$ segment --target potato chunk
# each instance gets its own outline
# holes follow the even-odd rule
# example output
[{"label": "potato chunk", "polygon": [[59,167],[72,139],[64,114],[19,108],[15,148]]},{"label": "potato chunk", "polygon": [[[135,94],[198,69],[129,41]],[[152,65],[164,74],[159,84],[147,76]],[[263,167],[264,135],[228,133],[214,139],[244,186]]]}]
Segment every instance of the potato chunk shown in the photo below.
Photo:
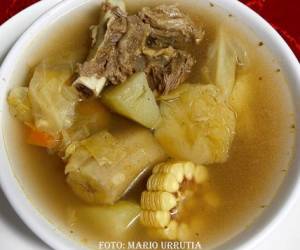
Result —
[{"label": "potato chunk", "polygon": [[120,201],[113,205],[93,206],[82,205],[82,206],[76,207],[69,212],[69,219],[71,225],[76,226],[77,221],[81,221],[88,226],[88,229],[96,231],[101,232],[101,237],[111,239],[109,238],[125,239],[133,230],[138,224],[138,219],[140,211],[140,206],[136,203],[128,201]]},{"label": "potato chunk", "polygon": [[81,141],[80,145],[72,155],[66,167],[67,181],[73,190],[79,197],[88,202],[96,204],[112,204],[118,200],[132,185],[143,173],[155,164],[166,159],[166,155],[154,138],[150,131],[141,127],[131,125],[131,127],[117,132],[111,133],[107,131],[100,132],[92,136],[85,140]]},{"label": "potato chunk", "polygon": [[125,82],[117,86],[111,87],[103,92],[102,100],[105,105],[115,112],[135,121],[141,124],[146,127],[150,128],[154,128],[158,124],[160,120],[160,115],[159,108],[157,104],[154,96],[150,88],[149,88],[145,73],[140,72],[135,74]]}]

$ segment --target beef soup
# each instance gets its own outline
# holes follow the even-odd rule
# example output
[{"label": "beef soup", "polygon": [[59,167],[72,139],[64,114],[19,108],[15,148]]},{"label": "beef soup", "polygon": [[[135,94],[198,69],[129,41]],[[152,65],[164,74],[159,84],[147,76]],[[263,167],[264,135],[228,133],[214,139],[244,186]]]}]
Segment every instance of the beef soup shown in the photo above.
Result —
[{"label": "beef soup", "polygon": [[[71,238],[92,249],[97,249],[99,241],[193,241],[201,244],[204,249],[216,246],[231,238],[249,226],[266,208],[274,196],[288,169],[293,152],[294,130],[293,109],[289,92],[284,76],[275,60],[263,43],[244,27],[229,13],[216,14],[216,6],[212,4],[204,8],[195,9],[181,1],[174,4],[144,1],[142,6],[135,1],[108,0],[96,8],[92,8],[83,15],[75,12],[76,18],[67,16],[65,22],[53,28],[53,34],[45,41],[42,34],[33,45],[38,53],[28,60],[30,67],[27,75],[19,86],[12,88],[7,99],[13,117],[6,128],[6,134],[15,136],[14,144],[22,146],[22,152],[15,170],[17,178],[28,197],[45,217]],[[11,147],[7,150],[10,157],[21,152]]]}]

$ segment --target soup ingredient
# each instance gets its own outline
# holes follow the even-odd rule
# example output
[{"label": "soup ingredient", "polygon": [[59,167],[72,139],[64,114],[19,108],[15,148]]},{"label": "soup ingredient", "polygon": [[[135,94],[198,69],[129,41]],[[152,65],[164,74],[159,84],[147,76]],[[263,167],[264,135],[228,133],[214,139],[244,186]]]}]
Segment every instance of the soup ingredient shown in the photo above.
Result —
[{"label": "soup ingredient", "polygon": [[39,131],[35,128],[31,127],[29,129],[29,133],[27,139],[27,143],[33,145],[48,148],[48,149],[52,148],[56,146],[57,142],[56,138],[51,135],[41,131]]},{"label": "soup ingredient", "polygon": [[156,192],[147,191],[149,192],[144,192],[142,193],[141,202],[142,209],[147,210],[145,209],[152,210],[157,210],[168,211],[175,207],[177,202],[176,198],[172,193],[160,191]]},{"label": "soup ingredient", "polygon": [[83,97],[99,96],[102,90],[105,86],[106,82],[106,78],[104,77],[98,78],[94,76],[87,77],[85,76],[81,76],[76,79],[76,81],[74,81],[73,85]]},{"label": "soup ingredient", "polygon": [[135,121],[151,129],[157,126],[160,120],[160,111],[155,99],[154,95],[148,85],[145,73],[141,72],[135,74],[123,83],[117,86],[106,89],[103,93],[101,101],[108,107],[115,112]]},{"label": "soup ingredient", "polygon": [[[103,87],[103,83],[116,85],[122,83],[134,73],[144,71],[150,80],[152,87],[157,88],[160,93],[166,93],[172,89],[176,88],[179,84],[185,80],[195,62],[191,55],[184,51],[172,48],[180,42],[184,43],[193,42],[199,43],[202,38],[202,30],[196,28],[192,21],[175,6],[167,6],[163,5],[152,9],[146,8],[135,15],[129,15],[122,9],[105,2],[103,8],[106,12],[105,16],[109,13],[107,21],[101,23],[106,31],[101,43],[97,42],[92,50],[92,54],[79,68],[79,79],[85,79],[85,89],[76,87],[80,92],[87,93],[88,96],[94,94],[98,96]],[[157,14],[157,23],[153,20],[155,14]],[[167,51],[173,51],[173,54],[166,54]],[[152,53],[148,52],[152,49]]]},{"label": "soup ingredient", "polygon": [[139,13],[140,18],[151,26],[151,33],[147,39],[147,43],[150,47],[155,48],[166,48],[170,46],[175,47],[179,47],[189,42],[193,42],[198,43],[202,40],[203,36],[203,31],[195,26],[191,19],[181,11],[174,5],[160,5],[153,8],[148,7],[144,7]]},{"label": "soup ingredient", "polygon": [[89,230],[93,229],[96,231],[101,232],[101,237],[108,237],[106,238],[116,237],[119,239],[124,239],[130,232],[133,228],[135,224],[134,222],[138,219],[140,212],[140,206],[134,202],[128,201],[120,201],[113,205],[91,206],[80,206],[74,209],[75,214],[75,218],[72,218],[70,222],[75,226],[77,220],[81,221],[85,221],[89,226]]},{"label": "soup ingredient", "polygon": [[141,49],[144,43],[145,37],[149,31],[149,27],[144,25],[142,21],[134,15],[128,18],[126,13],[119,8],[106,4],[103,5],[106,11],[110,11],[111,15],[106,24],[106,32],[103,41],[96,50],[96,54],[82,65],[79,69],[80,76],[96,76],[99,78],[106,77],[109,83],[114,84],[118,84],[124,82],[127,78],[129,76],[136,71],[139,66],[138,60],[141,53]]},{"label": "soup ingredient", "polygon": [[65,172],[67,175],[67,181],[76,194],[85,201],[96,204],[112,204],[122,197],[127,190],[150,168],[155,164],[166,159],[166,155],[154,138],[150,131],[141,127],[133,125],[125,129],[111,133],[107,131],[102,131],[80,142],[80,145],[71,156],[66,167]]},{"label": "soup ingredient", "polygon": [[196,62],[191,55],[184,51],[178,50],[172,52],[174,53],[170,53],[166,50],[162,50],[158,53],[161,54],[152,58],[146,70],[150,87],[154,90],[156,90],[161,94],[166,94],[175,89],[183,82],[186,80],[193,66]]},{"label": "soup ingredient", "polygon": [[55,135],[63,130],[68,128],[72,125],[75,114],[75,107],[78,101],[78,97],[76,91],[69,85],[73,72],[70,64],[53,65],[46,62],[41,62],[36,68],[29,84],[29,98],[32,108],[32,112],[34,119],[34,124],[38,131],[39,130],[50,134]]},{"label": "soup ingredient", "polygon": [[164,149],[168,154],[176,159],[193,161],[198,164],[209,164],[219,162],[223,162],[227,160],[231,143],[233,139],[235,130],[235,114],[227,104],[219,88],[211,84],[207,85],[195,84],[183,84],[169,94],[161,98],[160,108],[162,117],[162,121],[155,132],[155,136]]},{"label": "soup ingredient", "polygon": [[12,114],[19,120],[27,124],[32,124],[33,120],[32,112],[31,108],[31,104],[29,100],[28,93],[28,88],[26,87],[14,87],[10,92],[8,96],[8,102],[11,114]]},{"label": "soup ingredient", "polygon": [[224,98],[228,100],[231,94],[235,84],[237,71],[238,67],[236,66],[246,67],[248,63],[248,58],[245,50],[240,41],[236,39],[228,36],[229,34],[223,26],[217,31],[217,36],[213,44],[209,48],[207,55],[207,60],[204,67],[202,68],[202,72],[208,83],[214,84],[219,87]]},{"label": "soup ingredient", "polygon": [[[181,203],[192,196],[194,191],[198,184],[204,183],[208,178],[208,172],[205,166],[200,165],[196,165],[191,162],[172,161],[168,161],[157,165],[153,168],[152,174],[147,181],[147,191],[142,192],[141,201],[141,206],[142,210],[140,220],[143,225],[150,228],[155,228],[153,233],[163,239],[176,240],[184,240],[188,235],[189,230],[186,224],[177,221],[178,217],[177,213],[180,213]],[[184,226],[184,230],[180,228]],[[170,189],[170,186],[175,187]]]},{"label": "soup ingredient", "polygon": [[62,159],[66,160],[74,151],[78,145],[81,140],[85,139],[94,134],[104,129],[107,129],[111,123],[112,115],[106,107],[97,99],[89,99],[79,102],[76,107],[74,120],[73,124],[69,129],[63,130],[61,134],[60,143],[56,149],[56,151]]},{"label": "soup ingredient", "polygon": [[249,78],[249,74],[243,74],[245,75],[238,76],[235,85],[230,99],[230,103],[236,112],[238,116],[237,131],[239,131],[239,135],[244,139],[242,140],[247,140],[253,137],[253,131],[255,131],[257,125],[255,121],[255,113],[252,107],[255,102],[255,97],[256,95],[255,90],[250,83]]},{"label": "soup ingredient", "polygon": [[[106,25],[108,21],[113,15],[111,11],[115,7],[119,8],[125,12],[125,5],[124,1],[120,0],[108,0],[107,3],[110,7],[110,9],[107,9],[104,4],[100,10],[100,16],[98,25],[90,26],[92,41],[92,47],[90,51],[88,56],[88,60],[92,60],[96,56],[98,49],[103,41],[106,30]],[[106,77],[102,77],[98,78],[96,74],[88,76],[80,76],[74,81],[73,86],[85,97],[95,96],[99,96],[107,81]]]},{"label": "soup ingredient", "polygon": [[100,45],[103,41],[106,30],[105,29],[107,22],[113,15],[112,11],[113,9],[118,7],[121,11],[126,12],[126,8],[125,4],[123,0],[106,0],[107,5],[102,5],[100,9],[99,20],[99,21],[98,25],[94,25],[90,27],[91,31],[92,43],[92,48],[90,51],[88,58],[90,59],[94,57],[95,56]]}]

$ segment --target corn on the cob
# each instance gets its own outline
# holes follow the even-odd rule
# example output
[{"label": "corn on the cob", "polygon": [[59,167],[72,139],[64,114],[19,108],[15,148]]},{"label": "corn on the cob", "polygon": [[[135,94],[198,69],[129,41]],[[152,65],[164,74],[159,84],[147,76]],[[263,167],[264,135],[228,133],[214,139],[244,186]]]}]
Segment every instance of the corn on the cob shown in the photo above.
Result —
[{"label": "corn on the cob", "polygon": [[184,174],[185,178],[188,180],[192,180],[193,176],[194,178],[195,169],[195,165],[191,162],[185,162],[184,164],[183,162]]},{"label": "corn on the cob", "polygon": [[142,211],[140,219],[142,224],[151,229],[159,238],[171,240],[184,240],[189,238],[189,228],[187,224],[183,223],[179,223],[174,219],[172,211],[177,210],[180,206],[180,202],[184,200],[182,196],[188,197],[187,193],[193,193],[193,190],[184,190],[187,188],[180,189],[181,184],[184,180],[199,184],[204,183],[208,178],[208,174],[207,169],[201,165],[194,166],[196,165],[191,162],[169,161],[157,165],[153,168],[152,173],[147,182],[147,191],[142,192],[141,201],[141,205]]},{"label": "corn on the cob", "polygon": [[156,173],[169,173],[173,174],[176,178],[176,180],[180,183],[183,181],[184,177],[184,171],[183,164],[179,162],[175,162],[173,163],[171,162],[166,162],[168,163],[160,164],[159,164],[153,168],[152,172],[155,174]]},{"label": "corn on the cob", "polygon": [[172,194],[168,192],[164,192],[160,191],[156,192],[149,192],[145,191],[142,193],[141,200],[141,208],[147,210],[152,210],[154,211],[159,210],[168,211],[175,207],[177,202],[176,197]]},{"label": "corn on the cob", "polygon": [[167,240],[176,240],[177,238],[178,229],[178,225],[177,221],[173,220],[171,220],[169,224],[166,228],[158,229],[157,228],[155,233],[160,239]]},{"label": "corn on the cob", "polygon": [[179,184],[174,175],[165,173],[158,173],[151,175],[147,183],[147,189],[150,191],[164,191],[168,192],[173,193],[179,190]]},{"label": "corn on the cob", "polygon": [[208,179],[208,173],[207,168],[202,165],[197,165],[195,169],[194,177],[195,181],[197,184],[201,184],[202,183]]},{"label": "corn on the cob", "polygon": [[149,227],[162,228],[166,227],[170,222],[171,217],[169,212],[165,211],[154,211],[144,210],[141,212],[140,219],[141,223],[144,225]]}]

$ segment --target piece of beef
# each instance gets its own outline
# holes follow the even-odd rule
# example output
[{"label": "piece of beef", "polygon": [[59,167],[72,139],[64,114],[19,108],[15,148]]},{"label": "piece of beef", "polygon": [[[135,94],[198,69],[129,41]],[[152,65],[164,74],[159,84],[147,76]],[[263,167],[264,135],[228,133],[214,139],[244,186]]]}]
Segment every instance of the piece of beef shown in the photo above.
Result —
[{"label": "piece of beef", "polygon": [[151,47],[162,48],[171,46],[176,47],[188,42],[194,42],[198,44],[203,38],[203,33],[202,29],[197,29],[192,20],[175,6],[162,5],[152,8],[146,7],[141,10],[138,14],[142,20],[146,23],[150,24],[151,28],[151,33],[147,40],[147,45]]},{"label": "piece of beef", "polygon": [[152,58],[151,58],[148,66],[146,70],[147,74],[148,82],[151,89],[156,89],[159,93],[163,95],[178,87],[178,85],[185,81],[195,63],[195,61],[192,56],[184,51],[180,50],[176,50],[175,53],[170,56],[162,55]]},{"label": "piece of beef", "polygon": [[107,24],[107,30],[105,34],[104,39],[93,58],[79,67],[79,72],[80,76],[86,76],[95,75],[99,78],[106,77],[107,81],[112,84],[118,84],[124,82],[129,76],[138,71],[143,71],[145,66],[145,60],[142,54],[142,49],[150,32],[150,25],[143,23],[139,17],[135,15],[129,16],[116,6],[112,12],[113,16],[109,20]]},{"label": "piece of beef", "polygon": [[129,16],[121,8],[105,3],[103,9],[109,12],[109,17],[105,23],[105,33],[102,43],[97,42],[97,48],[93,48],[93,56],[88,58],[88,60],[79,66],[78,90],[80,91],[82,85],[89,89],[97,96],[105,84],[119,84],[123,82],[134,73],[143,71],[147,74],[150,87],[157,90],[161,94],[165,94],[176,87],[185,80],[195,62],[191,55],[175,47],[180,43],[194,42],[197,43],[202,39],[202,32],[197,29],[189,17],[184,14],[175,6],[167,6],[163,5],[153,8],[143,8],[138,14]]},{"label": "piece of beef", "polygon": [[80,65],[79,66],[79,75],[82,77],[95,76],[99,78],[105,77],[110,83],[115,84],[121,83],[127,79],[127,76],[123,74],[118,60],[119,56],[119,53],[117,48],[117,44],[127,31],[127,14],[117,7],[111,8],[112,17],[108,20],[107,25],[107,29],[103,41],[97,50],[94,57]]},{"label": "piece of beef", "polygon": [[119,42],[117,47],[119,52],[119,62],[122,68],[122,72],[128,76],[132,75],[134,73],[139,71],[143,71],[145,67],[145,59],[142,51],[144,47],[146,42],[146,38],[147,38],[150,32],[150,25],[144,24],[140,18],[135,15],[131,15],[133,16],[128,16],[127,20],[128,24],[128,28],[127,32]]}]

